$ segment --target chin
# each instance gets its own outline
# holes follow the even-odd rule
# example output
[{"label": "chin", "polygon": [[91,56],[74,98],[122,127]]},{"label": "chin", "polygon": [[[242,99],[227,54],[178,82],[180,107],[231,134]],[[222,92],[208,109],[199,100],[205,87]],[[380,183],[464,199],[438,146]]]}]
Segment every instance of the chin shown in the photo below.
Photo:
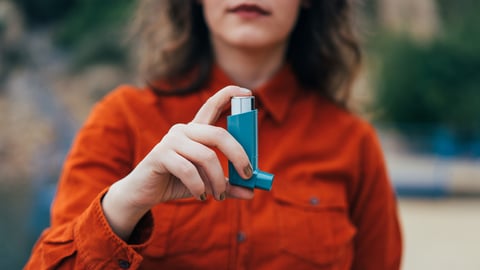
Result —
[{"label": "chin", "polygon": [[252,35],[251,34],[247,35],[237,35],[234,37],[230,38],[229,43],[227,39],[227,42],[236,47],[242,48],[255,49],[268,48],[275,44],[276,44],[275,40],[269,38],[262,34],[256,34]]},{"label": "chin", "polygon": [[233,44],[234,46],[238,48],[249,49],[262,49],[269,48],[273,45],[268,43],[267,44],[263,43],[254,42],[250,41],[243,41],[245,42],[240,42]]}]

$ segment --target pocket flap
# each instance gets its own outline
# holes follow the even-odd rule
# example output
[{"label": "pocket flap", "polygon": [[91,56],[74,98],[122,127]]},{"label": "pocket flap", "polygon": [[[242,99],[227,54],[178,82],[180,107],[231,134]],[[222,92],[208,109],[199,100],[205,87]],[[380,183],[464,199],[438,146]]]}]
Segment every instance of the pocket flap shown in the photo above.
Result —
[{"label": "pocket flap", "polygon": [[72,227],[67,225],[63,225],[59,227],[45,229],[40,238],[44,238],[44,242],[50,244],[64,244],[68,243],[73,242],[73,231]]},{"label": "pocket flap", "polygon": [[281,203],[283,203],[306,208],[314,211],[316,209],[334,208],[343,209],[347,208],[347,203],[345,189],[342,182],[334,180],[323,180],[317,179],[308,181],[308,183],[294,184],[298,181],[293,180],[289,181],[277,182],[272,191],[274,198]]}]

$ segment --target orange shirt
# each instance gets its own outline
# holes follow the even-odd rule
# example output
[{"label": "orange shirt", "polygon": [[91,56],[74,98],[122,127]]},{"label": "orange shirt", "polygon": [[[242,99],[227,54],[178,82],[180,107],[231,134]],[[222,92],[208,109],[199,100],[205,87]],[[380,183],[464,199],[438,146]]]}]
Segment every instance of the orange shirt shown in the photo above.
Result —
[{"label": "orange shirt", "polygon": [[[218,202],[210,198],[205,202],[189,199],[168,202],[154,207],[137,225],[127,244],[112,232],[101,210],[101,198],[111,184],[127,175],[166,133],[173,124],[190,122],[199,108],[214,92],[232,83],[220,69],[215,66],[210,82],[197,94],[178,97],[159,97],[150,90],[124,86],[118,88],[98,103],[76,139],[66,161],[52,209],[51,227],[44,231],[34,248],[26,269],[294,269],[399,269],[401,257],[401,238],[395,197],[389,182],[379,143],[371,126],[323,98],[300,87],[287,65],[269,82],[254,91],[259,111],[259,169],[276,174],[271,192],[256,190],[254,199],[249,201],[230,199]],[[227,169],[227,159],[219,154],[223,167]],[[227,120],[222,116],[217,124],[224,127]]]}]

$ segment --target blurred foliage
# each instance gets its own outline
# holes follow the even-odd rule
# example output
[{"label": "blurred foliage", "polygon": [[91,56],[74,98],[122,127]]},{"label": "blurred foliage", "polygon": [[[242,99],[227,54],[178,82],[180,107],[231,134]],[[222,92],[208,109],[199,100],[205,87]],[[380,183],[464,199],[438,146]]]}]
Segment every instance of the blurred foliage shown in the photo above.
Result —
[{"label": "blurred foliage", "polygon": [[68,15],[62,21],[59,27],[55,40],[56,44],[73,51],[75,58],[75,65],[81,68],[87,66],[93,62],[112,62],[118,64],[126,64],[125,31],[131,18],[131,11],[134,9],[135,1],[127,0],[110,0],[106,1],[84,0],[77,3]]},{"label": "blurred foliage", "polygon": [[130,21],[132,11],[136,2],[129,0],[107,0],[103,1],[87,0],[78,1],[50,0],[18,0],[21,8],[24,12],[29,23],[30,28],[47,27],[53,28],[55,33],[54,40],[55,44],[71,52],[74,59],[73,64],[75,68],[83,68],[93,63],[102,62],[108,62],[122,65],[126,64],[125,31]]},{"label": "blurred foliage", "polygon": [[424,123],[430,125],[441,125],[451,129],[460,136],[466,138],[471,137],[480,131],[480,122],[478,118],[480,114],[480,50],[462,50],[453,43],[443,41],[439,41],[423,47],[405,38],[390,38],[392,51],[385,55],[379,82],[377,101],[379,106],[383,109],[382,119],[392,121],[399,124],[412,123]]},{"label": "blurred foliage", "polygon": [[117,32],[129,22],[132,11],[134,7],[135,1],[127,0],[112,0],[106,1],[84,0],[75,5],[75,6],[62,22],[57,40],[60,44],[70,46],[77,44],[87,39],[91,41],[93,36],[109,35],[113,32]]},{"label": "blurred foliage", "polygon": [[[445,31],[448,32],[449,36],[456,37],[459,41],[463,41],[467,45],[473,43],[470,38],[475,38],[477,42],[480,38],[480,28],[478,27],[480,20],[478,16],[478,11],[480,7],[480,2],[477,0],[459,0],[455,1],[445,0],[437,0],[440,7],[440,15],[444,23]],[[480,46],[478,43],[471,45]]]},{"label": "blurred foliage", "polygon": [[38,26],[46,24],[55,22],[65,17],[68,13],[77,3],[83,1],[68,0],[70,1],[60,0],[15,0],[15,1],[25,14],[28,22],[32,26]]},{"label": "blurred foliage", "polygon": [[429,42],[416,42],[408,37],[384,33],[380,39],[376,41],[375,47],[380,63],[377,73],[377,93],[375,106],[381,110],[379,120],[391,122],[400,127],[406,124],[421,124],[429,127],[433,126],[442,127],[450,130],[459,141],[471,140],[480,135],[480,38],[478,26],[480,22],[480,18],[472,12],[480,8],[480,3],[467,0],[462,1],[439,1],[443,22],[441,35],[436,39]]}]

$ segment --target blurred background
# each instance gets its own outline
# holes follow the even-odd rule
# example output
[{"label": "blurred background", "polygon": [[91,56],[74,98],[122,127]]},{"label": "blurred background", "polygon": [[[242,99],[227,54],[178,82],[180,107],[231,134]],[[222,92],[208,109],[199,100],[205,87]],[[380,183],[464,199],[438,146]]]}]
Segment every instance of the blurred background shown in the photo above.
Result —
[{"label": "blurred background", "polygon": [[[381,138],[392,180],[398,195],[405,242],[403,269],[480,269],[480,18],[478,14],[480,2],[476,0],[363,0],[359,5],[358,22],[366,55],[364,68],[359,78],[353,98],[352,108],[374,123]],[[95,102],[116,86],[123,83],[136,83],[135,62],[125,38],[135,1],[127,0],[104,1],[82,0],[0,0],[0,256],[3,269],[21,269],[28,257],[32,246],[42,230],[48,225],[49,208],[63,159],[75,134]]]}]

